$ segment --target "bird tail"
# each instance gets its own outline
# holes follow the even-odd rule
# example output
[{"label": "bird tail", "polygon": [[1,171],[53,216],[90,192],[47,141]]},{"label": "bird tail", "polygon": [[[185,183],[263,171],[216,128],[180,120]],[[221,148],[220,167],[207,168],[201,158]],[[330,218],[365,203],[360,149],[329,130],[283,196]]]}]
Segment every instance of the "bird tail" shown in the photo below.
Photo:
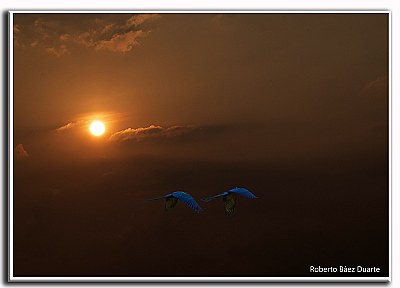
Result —
[{"label": "bird tail", "polygon": [[213,200],[219,197],[224,196],[227,194],[225,193],[221,193],[223,194],[214,195],[216,196],[205,197],[201,199],[203,202],[208,202]]},{"label": "bird tail", "polygon": [[204,202],[209,202],[215,199],[217,197],[213,196],[210,196],[212,197],[205,197],[200,199]]}]

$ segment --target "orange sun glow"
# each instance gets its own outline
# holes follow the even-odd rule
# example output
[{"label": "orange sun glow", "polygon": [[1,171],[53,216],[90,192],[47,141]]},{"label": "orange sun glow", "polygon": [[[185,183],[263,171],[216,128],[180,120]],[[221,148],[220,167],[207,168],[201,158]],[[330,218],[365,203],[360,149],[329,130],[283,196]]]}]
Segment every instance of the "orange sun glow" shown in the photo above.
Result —
[{"label": "orange sun glow", "polygon": [[105,131],[105,126],[103,122],[99,121],[96,120],[91,123],[89,127],[90,133],[95,136],[101,136]]}]

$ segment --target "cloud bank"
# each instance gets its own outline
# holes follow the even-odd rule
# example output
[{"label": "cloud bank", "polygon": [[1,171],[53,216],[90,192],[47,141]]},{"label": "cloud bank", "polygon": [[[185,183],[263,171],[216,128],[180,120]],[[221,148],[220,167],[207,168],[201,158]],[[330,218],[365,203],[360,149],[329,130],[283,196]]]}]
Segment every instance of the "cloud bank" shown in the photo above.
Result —
[{"label": "cloud bank", "polygon": [[148,138],[157,138],[164,137],[179,136],[190,132],[197,128],[194,126],[189,125],[183,126],[175,125],[177,126],[164,127],[156,125],[151,125],[147,127],[137,128],[128,128],[124,130],[119,131],[113,134],[109,137],[109,141],[117,142],[134,141],[141,141]]}]

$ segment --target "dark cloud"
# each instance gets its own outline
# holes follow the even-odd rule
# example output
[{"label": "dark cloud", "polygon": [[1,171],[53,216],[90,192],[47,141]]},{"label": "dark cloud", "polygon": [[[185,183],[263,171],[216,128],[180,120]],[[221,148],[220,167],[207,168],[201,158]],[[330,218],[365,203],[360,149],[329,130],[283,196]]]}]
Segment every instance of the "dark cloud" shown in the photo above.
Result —
[{"label": "dark cloud", "polygon": [[147,138],[152,138],[165,137],[176,136],[184,134],[194,130],[196,128],[193,126],[176,126],[166,127],[151,125],[147,127],[137,128],[128,128],[124,130],[116,132],[110,136],[109,140],[112,141],[120,142],[132,140],[140,141]]},{"label": "dark cloud", "polygon": [[169,135],[173,136],[180,135],[194,130],[198,127],[196,127],[192,125],[185,126],[175,125],[176,126],[172,126],[165,129],[165,133],[167,136]]},{"label": "dark cloud", "polygon": [[23,144],[17,144],[14,149],[14,155],[15,159],[23,159],[29,157],[29,155],[28,153],[23,146]]}]

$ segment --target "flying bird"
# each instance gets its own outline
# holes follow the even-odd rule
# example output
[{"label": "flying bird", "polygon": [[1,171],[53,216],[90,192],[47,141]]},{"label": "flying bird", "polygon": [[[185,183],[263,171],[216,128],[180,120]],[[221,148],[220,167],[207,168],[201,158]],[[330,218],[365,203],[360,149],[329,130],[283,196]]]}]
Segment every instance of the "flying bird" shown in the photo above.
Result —
[{"label": "flying bird", "polygon": [[191,195],[185,192],[179,191],[168,194],[164,196],[156,198],[148,199],[145,201],[149,201],[161,199],[165,199],[166,201],[165,206],[165,210],[169,210],[173,208],[177,205],[178,201],[179,200],[185,203],[192,209],[196,212],[198,213],[203,210]]},{"label": "flying bird", "polygon": [[226,214],[231,215],[234,213],[235,208],[237,200],[237,195],[239,195],[252,199],[258,198],[252,193],[248,190],[244,188],[240,188],[236,187],[236,188],[232,189],[221,194],[215,195],[217,196],[206,197],[202,199],[202,201],[207,202],[208,202],[217,198],[222,197],[223,197],[223,200]]}]

